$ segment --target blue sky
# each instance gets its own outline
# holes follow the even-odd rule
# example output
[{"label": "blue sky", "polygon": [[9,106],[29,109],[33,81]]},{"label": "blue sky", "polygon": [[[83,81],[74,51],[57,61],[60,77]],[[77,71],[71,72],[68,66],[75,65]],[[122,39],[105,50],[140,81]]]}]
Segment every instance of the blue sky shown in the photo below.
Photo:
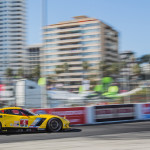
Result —
[{"label": "blue sky", "polygon": [[[74,16],[85,15],[99,19],[106,23],[110,25],[119,32],[119,51],[130,50],[135,52],[136,56],[140,56],[146,54],[150,54],[150,0],[47,0],[48,2],[47,9],[48,7],[47,24],[53,24],[62,21],[72,20],[70,19]],[[42,15],[42,0],[27,0],[27,20],[28,18],[27,27],[27,44],[32,44],[41,43],[41,39]]]}]

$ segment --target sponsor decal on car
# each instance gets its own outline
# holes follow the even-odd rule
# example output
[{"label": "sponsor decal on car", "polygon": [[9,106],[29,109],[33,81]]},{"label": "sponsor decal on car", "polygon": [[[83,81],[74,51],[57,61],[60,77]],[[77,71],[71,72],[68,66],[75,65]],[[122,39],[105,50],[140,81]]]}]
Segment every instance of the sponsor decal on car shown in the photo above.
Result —
[{"label": "sponsor decal on car", "polygon": [[19,127],[19,121],[14,121],[13,127],[14,126],[15,127]]},{"label": "sponsor decal on car", "polygon": [[36,118],[34,121],[29,127],[33,128],[40,127],[40,125],[44,122],[46,118]]},{"label": "sponsor decal on car", "polygon": [[21,119],[20,122],[20,127],[28,127],[28,119]]}]

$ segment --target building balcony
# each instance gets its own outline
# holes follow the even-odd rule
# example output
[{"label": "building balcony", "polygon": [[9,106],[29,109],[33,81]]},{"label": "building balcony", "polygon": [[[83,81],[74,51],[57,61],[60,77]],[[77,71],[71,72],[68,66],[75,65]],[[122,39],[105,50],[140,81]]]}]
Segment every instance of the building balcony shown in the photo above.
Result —
[{"label": "building balcony", "polygon": [[76,28],[71,27],[73,28],[69,27],[65,29],[58,29],[57,32],[60,33],[64,33],[71,32],[74,31],[72,32],[76,31],[74,32],[79,31],[82,29],[79,27],[74,27]]},{"label": "building balcony", "polygon": [[64,40],[60,40],[58,41],[59,45],[61,43],[69,43],[76,42],[80,42],[82,40],[79,38],[73,39],[69,38],[71,39],[65,39],[64,37]]},{"label": "building balcony", "polygon": [[66,34],[58,35],[56,36],[60,39],[61,38],[68,38],[71,37],[69,38],[74,37],[79,37],[83,35],[80,33],[69,33],[71,34]]},{"label": "building balcony", "polygon": [[64,45],[58,46],[59,49],[72,48],[78,48],[82,47],[82,44],[66,44],[68,45]]}]

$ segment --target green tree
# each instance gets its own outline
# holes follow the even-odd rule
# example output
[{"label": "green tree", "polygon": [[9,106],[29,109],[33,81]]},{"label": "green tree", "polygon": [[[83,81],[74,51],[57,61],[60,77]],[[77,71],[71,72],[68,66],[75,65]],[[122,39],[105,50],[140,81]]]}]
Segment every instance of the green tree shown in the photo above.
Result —
[{"label": "green tree", "polygon": [[[61,65],[57,65],[55,69],[55,73],[57,77],[58,80],[58,75],[64,73],[69,73],[69,67],[68,63],[65,63]],[[67,81],[65,84],[67,85]],[[66,77],[67,77],[67,76],[66,75]]]},{"label": "green tree", "polygon": [[108,76],[108,77],[112,77],[115,78],[119,77],[120,73],[120,72],[124,67],[125,69],[126,63],[124,62],[116,62],[108,63],[104,61],[100,61],[102,62],[99,62],[99,70],[100,78]]},{"label": "green tree", "polygon": [[35,67],[33,71],[33,77],[38,78],[40,78],[40,66],[39,65]]},{"label": "green tree", "polygon": [[55,69],[55,74],[58,75],[62,73],[63,73],[63,66],[61,65],[57,65]]},{"label": "green tree", "polygon": [[[146,64],[150,64],[150,54],[147,54],[142,56],[138,58],[137,59],[138,64],[139,62],[139,65],[146,63]],[[141,72],[140,76],[144,79],[150,79],[150,75],[147,71],[147,73],[141,71]]]},{"label": "green tree", "polygon": [[140,63],[138,64],[146,63],[150,63],[150,54],[145,54],[147,55],[144,55],[138,58],[137,61]]},{"label": "green tree", "polygon": [[21,67],[19,70],[18,68],[18,72],[17,75],[21,77],[25,76],[24,75],[24,71]]},{"label": "green tree", "polygon": [[57,78],[55,74],[50,74],[52,75],[47,76],[47,81],[53,82],[52,83],[56,81],[56,77]]},{"label": "green tree", "polygon": [[13,75],[13,70],[11,68],[7,68],[6,71],[6,76],[8,77],[12,77]]},{"label": "green tree", "polygon": [[119,77],[120,72],[125,65],[126,67],[126,63],[124,62],[115,62],[111,64],[110,67],[110,73],[113,78],[115,78]]},{"label": "green tree", "polygon": [[64,63],[62,66],[62,68],[64,73],[68,73],[69,71],[69,67],[68,63]]},{"label": "green tree", "polygon": [[101,78],[106,76],[110,76],[111,69],[111,65],[107,63],[104,61],[100,61],[98,65],[99,70],[100,74],[100,76]]},{"label": "green tree", "polygon": [[33,74],[32,73],[27,75],[24,77],[30,80],[34,79],[33,78]]},{"label": "green tree", "polygon": [[87,61],[83,61],[82,65],[83,71],[83,78],[86,78],[85,73],[88,72],[90,66],[89,65]]},{"label": "green tree", "polygon": [[[64,63],[62,66],[63,70],[63,73],[69,73],[69,67],[68,63]],[[65,85],[67,85],[67,81],[66,80]],[[70,84],[68,81],[68,86]],[[66,77],[67,79],[67,76]],[[69,76],[68,77],[69,79]]]},{"label": "green tree", "polygon": [[137,64],[136,64],[132,67],[132,71],[134,75],[139,76],[141,74],[141,70],[139,65]]}]

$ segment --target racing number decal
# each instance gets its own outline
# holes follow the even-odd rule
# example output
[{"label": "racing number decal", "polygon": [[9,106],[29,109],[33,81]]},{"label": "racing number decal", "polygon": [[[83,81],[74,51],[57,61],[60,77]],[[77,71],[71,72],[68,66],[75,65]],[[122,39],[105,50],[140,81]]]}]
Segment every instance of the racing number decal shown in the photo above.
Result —
[{"label": "racing number decal", "polygon": [[28,119],[21,119],[20,122],[20,127],[28,127]]}]

